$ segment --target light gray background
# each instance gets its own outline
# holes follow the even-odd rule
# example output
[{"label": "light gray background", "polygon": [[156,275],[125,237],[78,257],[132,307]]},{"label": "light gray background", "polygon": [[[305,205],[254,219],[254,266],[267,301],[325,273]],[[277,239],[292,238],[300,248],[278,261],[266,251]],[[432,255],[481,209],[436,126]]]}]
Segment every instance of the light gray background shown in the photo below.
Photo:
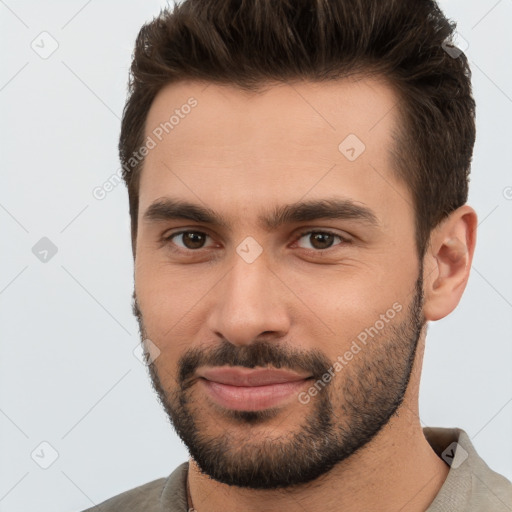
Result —
[{"label": "light gray background", "polygon": [[[43,2],[0,1],[3,56],[0,71],[0,101],[2,116],[2,166],[0,190],[0,217],[2,238],[0,288],[1,342],[0,369],[0,511],[78,511],[135,486],[169,474],[178,464],[187,460],[187,452],[171,428],[152,391],[145,368],[132,353],[138,342],[137,324],[131,313],[132,269],[127,192],[122,183],[100,201],[91,194],[119,169],[116,147],[133,43],[141,24],[156,15],[165,2],[137,0]],[[451,316],[429,326],[420,399],[422,425],[463,427],[488,465],[512,480],[512,267],[512,149],[512,82],[511,49],[512,0],[441,1],[445,14],[458,21],[458,30],[469,45],[466,52],[472,62],[474,91],[478,109],[478,133],[472,173],[470,201],[479,215],[478,243],[471,278],[459,307]],[[59,251],[44,264],[31,251],[42,237],[48,237]],[[46,30],[60,45],[48,59],[41,58],[31,47],[32,41],[49,51],[52,40],[39,35]],[[51,462],[52,449],[39,444],[46,441],[59,455],[47,470],[37,465]]]}]

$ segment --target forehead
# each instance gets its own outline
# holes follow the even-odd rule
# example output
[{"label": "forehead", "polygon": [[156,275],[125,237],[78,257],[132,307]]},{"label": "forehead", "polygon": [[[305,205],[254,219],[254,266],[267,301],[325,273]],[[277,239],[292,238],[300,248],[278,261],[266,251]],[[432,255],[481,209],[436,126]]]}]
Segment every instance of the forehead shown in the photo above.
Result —
[{"label": "forehead", "polygon": [[[262,205],[296,201],[308,193],[311,198],[320,198],[335,191],[342,197],[354,200],[371,200],[372,189],[376,197],[383,192],[397,200],[396,188],[404,185],[396,182],[389,153],[393,145],[393,132],[398,126],[397,97],[391,86],[379,78],[347,78],[323,83],[303,82],[269,85],[258,93],[241,90],[233,86],[194,82],[181,82],[165,86],[155,98],[146,119],[145,140],[151,139],[153,148],[146,155],[140,182],[139,215],[156,199],[168,195],[181,197],[216,208],[229,205],[238,206],[247,212],[252,205],[260,212]],[[386,181],[394,184],[386,190],[383,185]],[[409,192],[402,190],[401,196]]]}]

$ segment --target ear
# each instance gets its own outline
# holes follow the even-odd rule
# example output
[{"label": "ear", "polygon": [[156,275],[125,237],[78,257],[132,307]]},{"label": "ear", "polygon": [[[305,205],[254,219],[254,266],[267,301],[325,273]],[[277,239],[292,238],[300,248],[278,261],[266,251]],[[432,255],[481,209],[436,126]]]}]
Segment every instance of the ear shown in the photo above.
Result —
[{"label": "ear", "polygon": [[434,321],[443,318],[452,312],[458,304],[468,281],[476,242],[477,216],[475,211],[468,205],[464,205],[454,211],[431,232],[430,242],[424,257],[424,306],[423,311],[426,320]]}]

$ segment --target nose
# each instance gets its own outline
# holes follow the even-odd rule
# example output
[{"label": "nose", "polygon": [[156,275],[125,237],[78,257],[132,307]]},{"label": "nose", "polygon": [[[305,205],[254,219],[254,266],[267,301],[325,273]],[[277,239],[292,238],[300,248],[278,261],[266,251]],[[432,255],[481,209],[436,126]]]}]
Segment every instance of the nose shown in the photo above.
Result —
[{"label": "nose", "polygon": [[233,265],[231,269],[215,288],[214,306],[208,319],[208,326],[211,331],[235,345],[244,345],[249,344],[259,337],[270,337],[279,338],[286,335],[290,326],[290,320],[286,305],[286,288],[279,279],[267,265],[265,258],[261,256],[251,263],[245,261],[237,255],[233,259]]}]

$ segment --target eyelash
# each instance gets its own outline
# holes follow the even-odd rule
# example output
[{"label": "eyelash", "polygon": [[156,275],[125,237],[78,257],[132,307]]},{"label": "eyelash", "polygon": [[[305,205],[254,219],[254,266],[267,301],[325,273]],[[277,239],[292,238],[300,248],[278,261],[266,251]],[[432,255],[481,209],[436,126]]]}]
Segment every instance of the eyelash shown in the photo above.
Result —
[{"label": "eyelash", "polygon": [[[340,239],[341,243],[324,249],[304,249],[304,250],[316,253],[321,253],[336,248],[337,246],[349,244],[351,241],[337,233],[327,230],[308,230],[299,234],[295,241],[297,241],[307,235],[316,234],[331,235]],[[163,237],[163,243],[167,244],[171,243],[173,245],[172,250],[177,252],[186,253],[192,253],[196,252],[198,253],[203,250],[208,249],[203,247],[196,249],[183,248],[175,245],[172,241],[173,238],[183,234],[192,233],[204,235],[211,238],[207,233],[196,230],[183,230]]]}]

